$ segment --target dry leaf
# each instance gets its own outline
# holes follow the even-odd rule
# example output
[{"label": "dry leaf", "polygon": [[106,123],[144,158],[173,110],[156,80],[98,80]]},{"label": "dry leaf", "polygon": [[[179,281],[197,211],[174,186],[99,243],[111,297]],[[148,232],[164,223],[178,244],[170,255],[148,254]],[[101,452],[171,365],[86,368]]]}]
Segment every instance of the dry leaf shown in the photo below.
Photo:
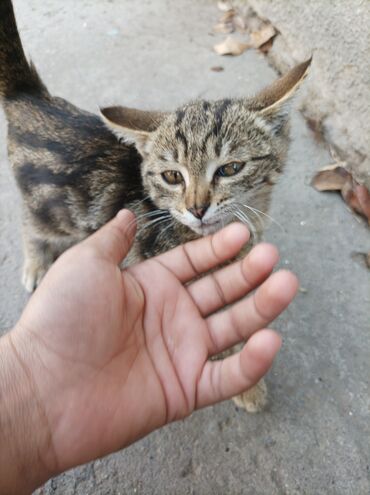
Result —
[{"label": "dry leaf", "polygon": [[218,54],[223,55],[239,55],[243,53],[246,49],[250,48],[251,44],[242,42],[236,39],[229,35],[224,41],[216,45],[214,45],[214,49]]},{"label": "dry leaf", "polygon": [[369,221],[370,223],[370,193],[368,189],[363,185],[356,185],[355,188],[355,192],[359,202],[361,209],[363,213]]},{"label": "dry leaf", "polygon": [[327,166],[321,169],[314,177],[311,183],[316,190],[321,191],[325,191],[332,190],[336,191],[341,190],[350,174],[343,166],[340,166],[336,163]]},{"label": "dry leaf", "polygon": [[232,3],[230,1],[224,0],[222,1],[218,1],[217,5],[219,10],[226,12],[233,9]]},{"label": "dry leaf", "polygon": [[273,38],[277,33],[275,29],[271,24],[268,24],[263,26],[260,30],[252,32],[250,36],[251,42],[254,48],[259,48]]},{"label": "dry leaf", "polygon": [[236,30],[240,32],[245,33],[247,26],[247,21],[246,17],[242,14],[240,10],[233,7],[231,3],[222,2],[223,8],[221,9],[223,13],[219,19],[217,24],[213,27],[213,31],[217,33],[229,34]]},{"label": "dry leaf", "polygon": [[234,17],[236,14],[236,13],[235,9],[232,8],[224,13],[219,20],[220,23],[224,23],[233,22]]},{"label": "dry leaf", "polygon": [[370,193],[366,187],[357,183],[350,172],[346,168],[347,164],[342,161],[327,166],[320,170],[314,177],[311,183],[316,190],[321,191],[340,191],[344,200],[352,210],[362,215],[370,221]]},{"label": "dry leaf", "polygon": [[234,17],[236,13],[236,11],[232,8],[224,13],[219,20],[219,22],[213,27],[213,31],[217,33],[221,33],[226,34],[233,32],[235,30],[234,21]]},{"label": "dry leaf", "polygon": [[220,72],[224,70],[224,67],[222,66],[214,66],[209,69],[215,72]]},{"label": "dry leaf", "polygon": [[356,183],[351,175],[350,178],[344,185],[341,190],[342,197],[351,209],[367,218],[370,224],[370,193],[365,187],[360,185]]},{"label": "dry leaf", "polygon": [[265,43],[259,47],[259,50],[263,53],[265,54],[268,53],[271,48],[273,44],[273,38],[272,38]]},{"label": "dry leaf", "polygon": [[246,28],[247,27],[245,18],[242,15],[238,14],[233,17],[233,25],[235,29],[241,32],[245,32]]},{"label": "dry leaf", "polygon": [[233,32],[234,30],[234,28],[232,24],[230,23],[224,23],[220,22],[213,26],[213,30],[215,33],[228,34]]}]

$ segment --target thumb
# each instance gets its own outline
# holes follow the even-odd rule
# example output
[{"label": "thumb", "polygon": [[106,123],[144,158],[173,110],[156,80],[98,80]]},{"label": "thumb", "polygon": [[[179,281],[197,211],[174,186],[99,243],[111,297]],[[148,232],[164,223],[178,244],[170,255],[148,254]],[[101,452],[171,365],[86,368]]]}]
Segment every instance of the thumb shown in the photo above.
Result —
[{"label": "thumb", "polygon": [[118,212],[114,218],[83,242],[84,245],[89,245],[99,252],[104,258],[117,264],[120,264],[127,255],[132,245],[134,239],[134,235],[136,231],[136,223],[134,214],[130,211],[125,209]]}]

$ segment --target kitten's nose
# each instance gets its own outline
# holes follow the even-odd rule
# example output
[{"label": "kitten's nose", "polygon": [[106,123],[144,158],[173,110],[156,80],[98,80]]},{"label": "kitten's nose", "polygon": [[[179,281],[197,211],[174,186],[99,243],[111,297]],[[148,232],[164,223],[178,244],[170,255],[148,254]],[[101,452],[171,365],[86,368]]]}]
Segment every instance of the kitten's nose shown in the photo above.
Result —
[{"label": "kitten's nose", "polygon": [[206,212],[209,206],[210,205],[203,205],[203,206],[196,208],[188,208],[188,211],[193,214],[196,218],[201,219],[202,219]]}]

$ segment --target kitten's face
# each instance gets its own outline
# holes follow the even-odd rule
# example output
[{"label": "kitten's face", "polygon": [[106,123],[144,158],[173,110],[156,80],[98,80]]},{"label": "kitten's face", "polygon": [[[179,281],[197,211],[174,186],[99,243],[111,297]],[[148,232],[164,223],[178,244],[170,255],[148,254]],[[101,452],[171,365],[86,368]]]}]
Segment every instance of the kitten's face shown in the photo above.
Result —
[{"label": "kitten's face", "polygon": [[222,100],[215,102],[200,101],[190,104],[167,116],[146,143],[142,172],[143,180],[146,191],[158,208],[168,210],[175,219],[188,227],[198,234],[204,235],[213,232],[233,220],[249,221],[252,230],[261,217],[258,211],[254,213],[250,208],[266,211],[271,185],[284,162],[287,142],[285,125],[278,129],[255,112],[247,110],[244,100]]},{"label": "kitten's face", "polygon": [[173,113],[148,112],[121,107],[110,107],[102,110],[102,116],[107,125],[125,142],[135,145],[143,158],[141,171],[146,192],[159,209],[168,210],[175,219],[201,235],[213,232],[235,218],[249,224],[252,231],[256,225],[261,223],[262,216],[268,207],[271,186],[284,165],[288,143],[288,123],[289,101],[305,77],[311,59],[297,66],[251,99],[231,100],[227,99],[214,102],[199,101],[185,106]]}]

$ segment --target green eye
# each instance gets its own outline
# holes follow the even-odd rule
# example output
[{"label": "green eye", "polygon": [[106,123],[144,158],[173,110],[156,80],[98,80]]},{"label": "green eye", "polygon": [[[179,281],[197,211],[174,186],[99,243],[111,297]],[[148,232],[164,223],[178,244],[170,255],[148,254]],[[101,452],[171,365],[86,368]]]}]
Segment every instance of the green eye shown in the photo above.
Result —
[{"label": "green eye", "polygon": [[241,171],[245,164],[242,162],[233,162],[226,164],[218,168],[215,173],[215,176],[220,177],[229,177],[237,174],[237,173]]},{"label": "green eye", "polygon": [[161,174],[162,177],[165,182],[171,185],[177,185],[183,183],[184,181],[182,174],[178,171],[174,170],[167,170]]}]

